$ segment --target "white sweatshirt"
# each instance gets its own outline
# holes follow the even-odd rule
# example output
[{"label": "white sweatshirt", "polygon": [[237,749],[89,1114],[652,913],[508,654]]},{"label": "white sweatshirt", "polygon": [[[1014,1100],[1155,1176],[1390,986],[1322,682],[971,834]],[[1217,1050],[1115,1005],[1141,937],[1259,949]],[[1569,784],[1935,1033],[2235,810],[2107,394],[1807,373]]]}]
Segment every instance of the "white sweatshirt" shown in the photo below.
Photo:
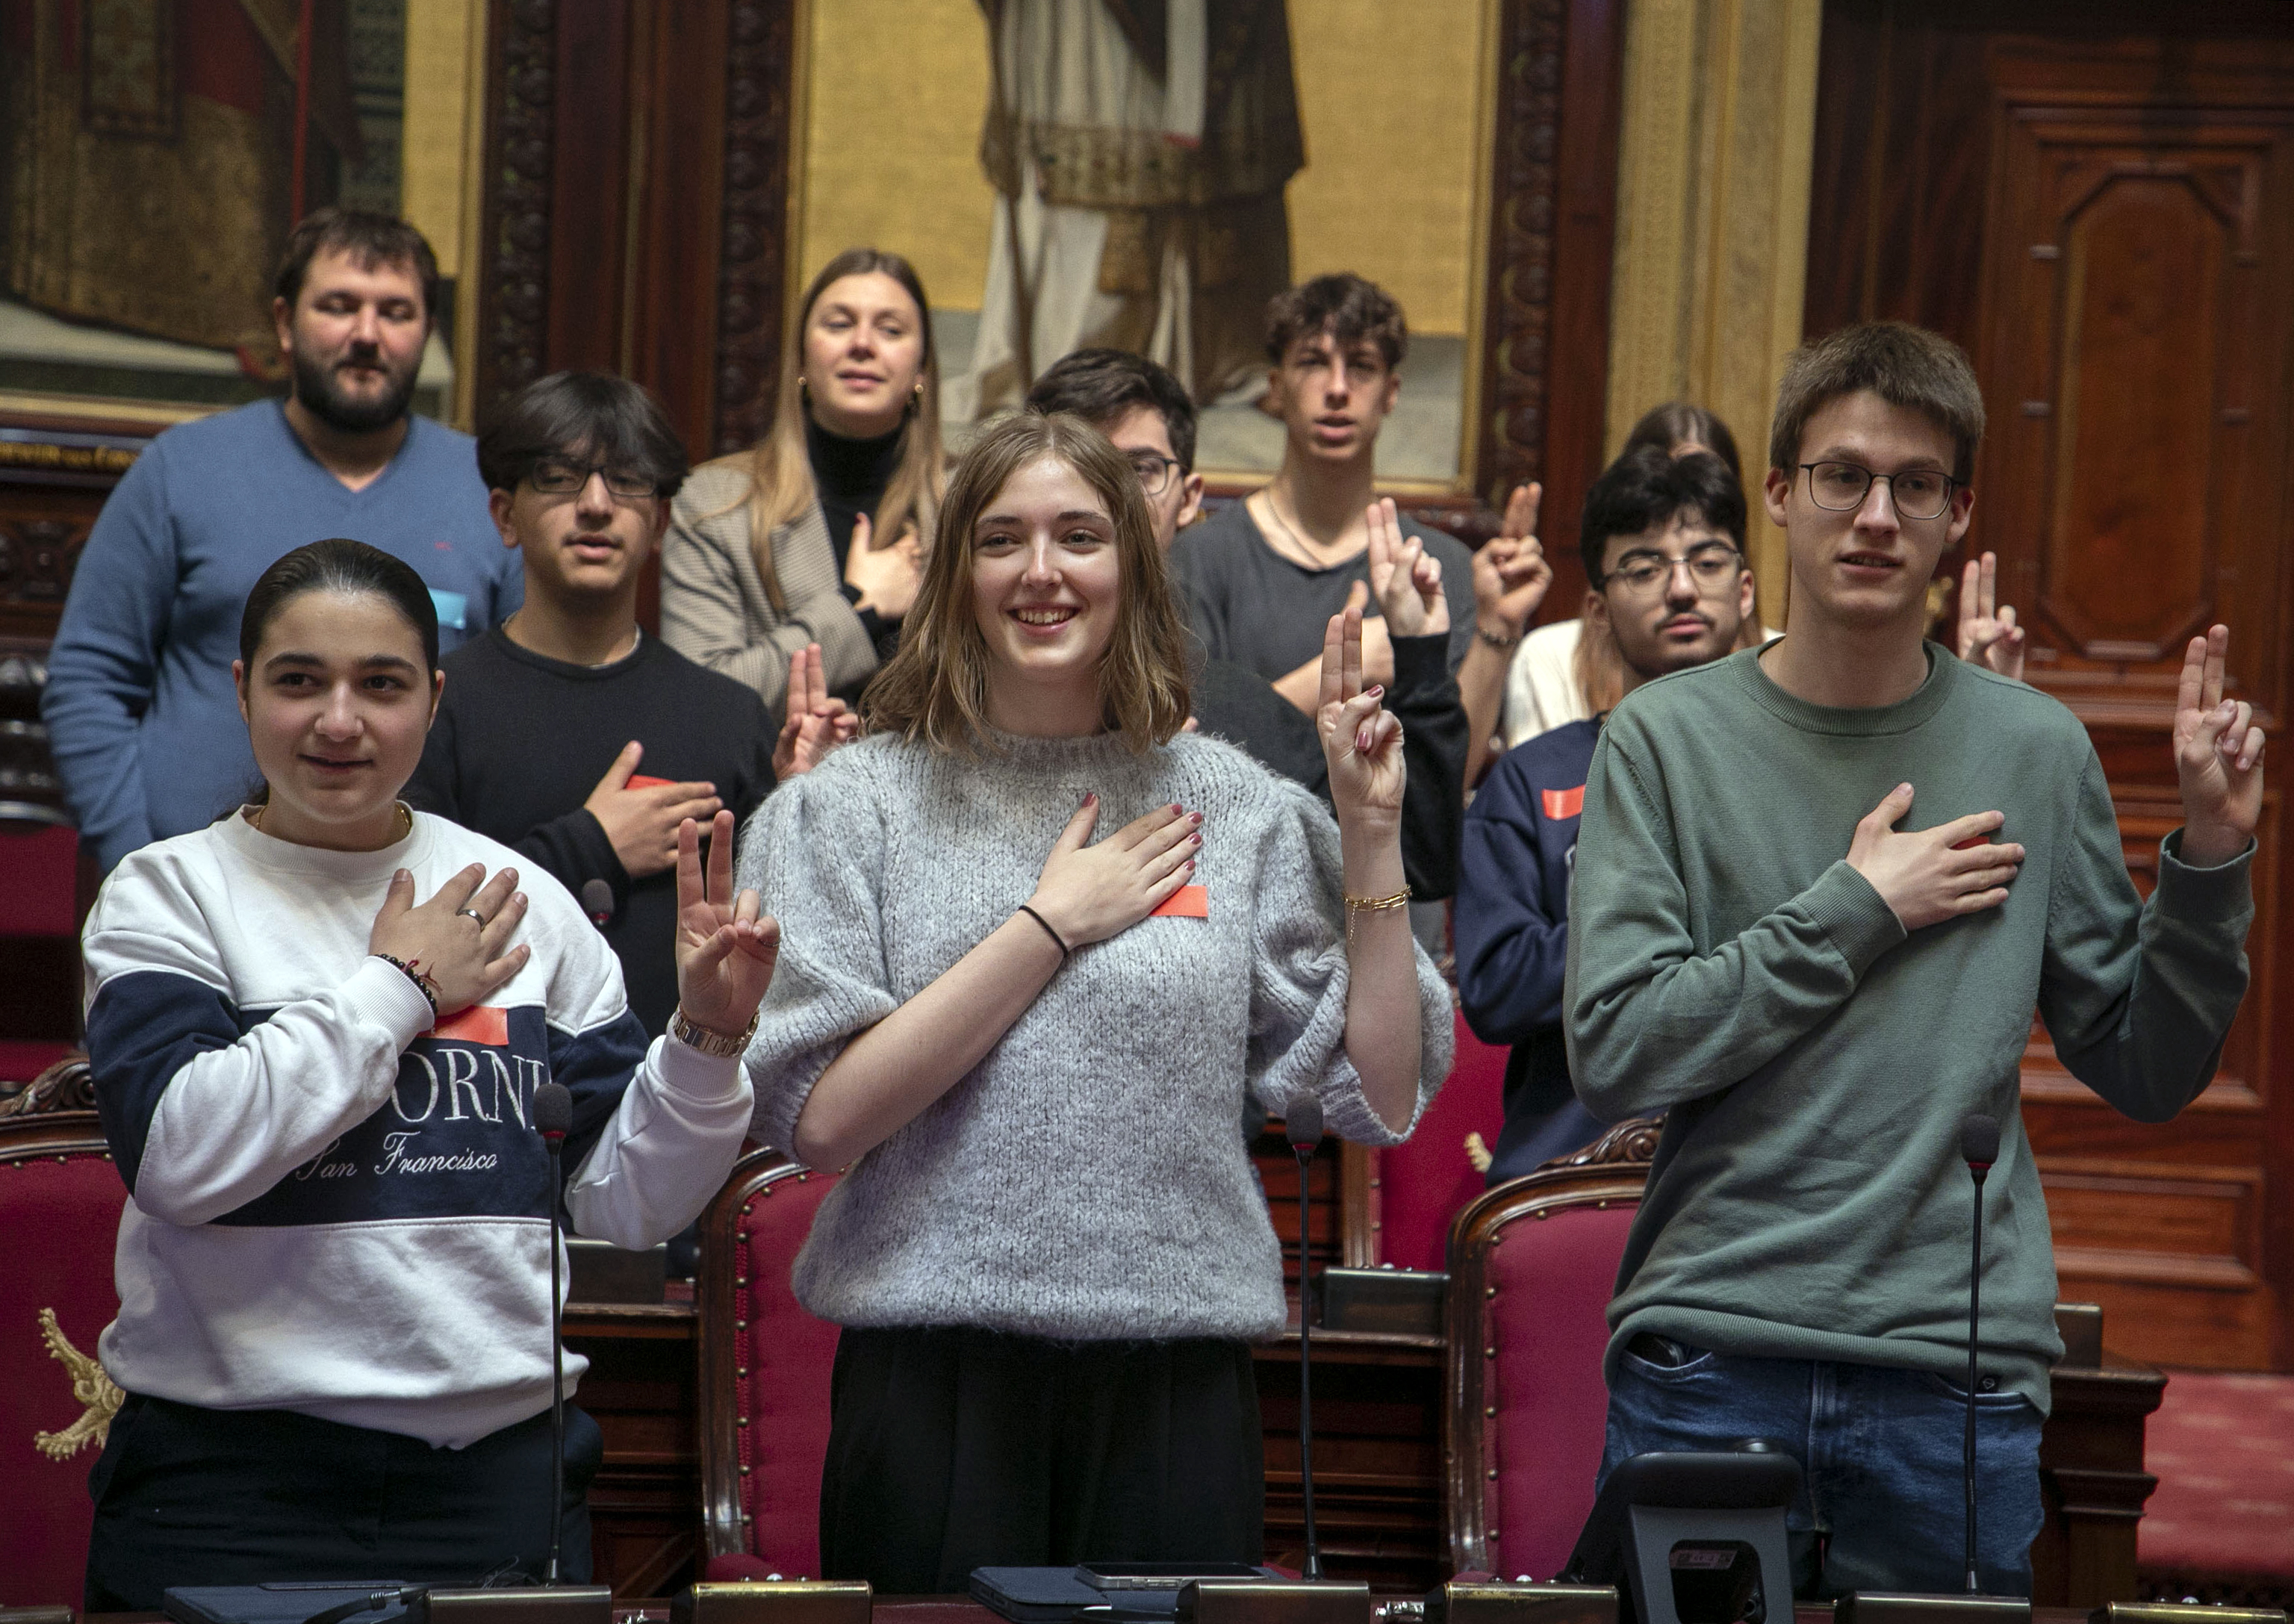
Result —
[{"label": "white sweatshirt", "polygon": [[[115,1258],[121,1311],[99,1344],[106,1369],[127,1391],[215,1409],[283,1409],[459,1448],[548,1408],[549,1378],[547,1149],[528,1122],[533,1087],[554,1078],[573,1093],[565,1200],[574,1230],[631,1248],[653,1246],[693,1221],[738,1157],[752,1107],[738,1063],[646,1035],[626,1006],[618,960],[561,885],[498,843],[427,814],[393,847],[361,854],[304,848],[262,834],[237,815],[134,852],[108,879],[85,928],[88,1045],[103,1126],[128,1190]],[[533,955],[511,982],[433,1032],[429,1004],[403,972],[366,952],[370,929],[394,870],[411,869],[419,902],[474,861],[492,871],[515,864],[532,907],[517,936]],[[587,1361],[568,1356],[569,1387]]]}]

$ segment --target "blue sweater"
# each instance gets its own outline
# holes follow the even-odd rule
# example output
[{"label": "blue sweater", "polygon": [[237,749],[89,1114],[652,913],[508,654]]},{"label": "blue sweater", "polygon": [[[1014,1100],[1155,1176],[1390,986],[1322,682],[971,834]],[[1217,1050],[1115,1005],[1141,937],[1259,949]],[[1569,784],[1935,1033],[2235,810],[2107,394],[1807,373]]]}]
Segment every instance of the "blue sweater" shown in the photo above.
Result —
[{"label": "blue sweater", "polygon": [[1481,786],[1466,815],[1459,888],[1452,911],[1458,985],[1467,1022],[1485,1043],[1513,1044],[1504,1082],[1504,1123],[1487,1177],[1493,1185],[1533,1170],[1541,1162],[1578,1149],[1598,1137],[1603,1125],[1575,1100],[1561,1026],[1569,894],[1584,785],[1598,732],[1597,722],[1584,719],[1535,735],[1503,756]]},{"label": "blue sweater", "polygon": [[107,501],[78,560],[50,662],[42,710],[70,804],[103,872],[147,842],[201,828],[243,799],[256,774],[230,675],[246,596],[262,572],[288,550],[318,539],[350,536],[405,559],[434,589],[444,650],[501,621],[523,600],[521,562],[492,524],[470,437],[418,417],[393,462],[362,491],[351,491],[313,457],[287,423],[281,402],[268,400],[167,429],[138,458]]}]

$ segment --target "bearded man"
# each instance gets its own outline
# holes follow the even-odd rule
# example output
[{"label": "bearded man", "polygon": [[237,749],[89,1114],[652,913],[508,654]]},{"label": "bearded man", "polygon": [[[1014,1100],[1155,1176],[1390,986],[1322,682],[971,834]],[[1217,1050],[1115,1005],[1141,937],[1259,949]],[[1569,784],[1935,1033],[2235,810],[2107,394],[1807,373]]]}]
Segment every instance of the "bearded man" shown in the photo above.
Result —
[{"label": "bearded man", "polygon": [[79,557],[51,657],[42,710],[69,802],[102,873],[144,843],[199,828],[234,806],[256,775],[230,676],[242,605],[252,584],[280,555],[314,540],[350,536],[402,557],[431,585],[445,651],[504,620],[522,601],[522,572],[497,539],[470,438],[408,411],[435,310],[438,274],[430,246],[414,228],[388,216],[328,207],[309,215],[294,231],[276,279],[273,323],[291,377],[290,394],[167,429],[139,457],[108,499]]}]

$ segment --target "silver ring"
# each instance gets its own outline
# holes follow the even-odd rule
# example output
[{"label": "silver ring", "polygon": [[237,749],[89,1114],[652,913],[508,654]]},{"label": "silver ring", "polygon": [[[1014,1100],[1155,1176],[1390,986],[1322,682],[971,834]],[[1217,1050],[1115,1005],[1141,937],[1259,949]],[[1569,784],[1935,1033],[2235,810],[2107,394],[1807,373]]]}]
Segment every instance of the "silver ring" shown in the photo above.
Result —
[{"label": "silver ring", "polygon": [[456,915],[469,917],[478,923],[483,930],[487,922],[484,917],[475,909],[466,907],[456,910]]}]

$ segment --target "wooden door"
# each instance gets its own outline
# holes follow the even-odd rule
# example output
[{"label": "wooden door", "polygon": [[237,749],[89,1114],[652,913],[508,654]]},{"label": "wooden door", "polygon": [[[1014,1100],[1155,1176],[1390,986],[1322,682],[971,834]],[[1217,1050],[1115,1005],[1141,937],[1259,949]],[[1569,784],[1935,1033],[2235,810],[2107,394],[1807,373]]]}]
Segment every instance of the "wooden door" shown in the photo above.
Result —
[{"label": "wooden door", "polygon": [[2133,1124],[2069,1077],[2037,1025],[2023,1071],[2024,1115],[2047,1190],[2064,1298],[2102,1301],[2112,1348],[2158,1363],[2247,1369],[2294,1365],[2294,1080],[2284,1020],[2293,976],[2283,838],[2290,636],[2294,636],[2294,488],[2287,456],[2294,396],[2294,57],[2284,18],[2225,12],[2204,34],[2157,35],[2156,13],[2104,18],[2048,3],[1929,9],[1837,0],[1826,9],[1808,331],[1876,315],[1923,321],[1961,342],[1976,363],[1989,416],[1967,550],[1998,552],[2005,591],[2031,632],[2030,680],[2065,702],[2087,726],[2107,770],[2130,873],[2147,895],[2161,837],[2181,821],[2170,742],[2177,673],[2185,640],[2217,621],[2232,628],[2231,686],[2272,733],[2272,778],[2255,857],[2250,989],[2210,1088],[2170,1125]]}]

